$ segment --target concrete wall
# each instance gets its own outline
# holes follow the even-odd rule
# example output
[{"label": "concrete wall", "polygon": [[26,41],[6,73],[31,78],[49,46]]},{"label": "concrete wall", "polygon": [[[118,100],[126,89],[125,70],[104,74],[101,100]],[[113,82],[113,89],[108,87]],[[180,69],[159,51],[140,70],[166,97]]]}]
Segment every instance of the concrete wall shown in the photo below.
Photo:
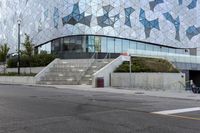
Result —
[{"label": "concrete wall", "polygon": [[111,76],[111,86],[114,87],[125,87],[149,89],[156,89],[163,90],[170,89],[175,90],[173,89],[181,90],[185,90],[185,74],[181,73],[132,73],[131,75],[128,73],[112,73]]},{"label": "concrete wall", "polygon": [[35,77],[25,76],[0,76],[0,84],[35,84]]},{"label": "concrete wall", "polygon": [[[46,67],[32,67],[31,70],[32,73],[38,73],[44,69]],[[20,68],[21,73],[30,73],[30,68],[28,67],[22,68],[24,67]],[[18,72],[18,68],[7,68],[6,71],[9,72]]]}]

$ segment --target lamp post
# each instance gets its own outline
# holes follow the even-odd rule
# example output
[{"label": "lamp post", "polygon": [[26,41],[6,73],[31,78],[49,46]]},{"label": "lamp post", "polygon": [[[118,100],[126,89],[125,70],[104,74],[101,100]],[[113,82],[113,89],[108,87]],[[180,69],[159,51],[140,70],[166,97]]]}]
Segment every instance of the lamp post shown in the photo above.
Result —
[{"label": "lamp post", "polygon": [[18,64],[17,62],[18,70],[18,75],[20,75],[20,42],[21,44],[20,35],[20,29],[21,23],[21,19],[19,19],[17,20],[18,26]]}]

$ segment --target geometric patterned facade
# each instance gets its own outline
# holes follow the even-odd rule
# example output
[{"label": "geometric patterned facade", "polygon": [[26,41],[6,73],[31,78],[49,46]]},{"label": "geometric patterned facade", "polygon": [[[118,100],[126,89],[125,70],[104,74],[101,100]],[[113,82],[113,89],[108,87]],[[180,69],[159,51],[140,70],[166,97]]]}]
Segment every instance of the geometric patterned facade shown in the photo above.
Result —
[{"label": "geometric patterned facade", "polygon": [[29,34],[35,44],[41,44],[57,38],[72,35],[81,35],[85,34],[94,35],[103,35],[147,42],[180,48],[189,48],[200,47],[200,4],[199,0],[0,0],[0,43],[7,42],[11,45],[12,49],[16,49],[17,39],[17,20],[20,16],[22,20],[22,33],[25,33]]}]

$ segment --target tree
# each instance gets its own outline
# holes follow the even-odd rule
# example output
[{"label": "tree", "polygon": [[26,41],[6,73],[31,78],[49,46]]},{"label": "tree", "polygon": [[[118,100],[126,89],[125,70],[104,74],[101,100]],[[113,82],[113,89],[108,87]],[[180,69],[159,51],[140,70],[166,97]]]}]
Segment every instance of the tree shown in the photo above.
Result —
[{"label": "tree", "polygon": [[32,42],[32,40],[31,40],[29,35],[25,34],[25,40],[23,44],[24,50],[22,52],[22,56],[28,56],[28,61],[30,69],[30,74],[31,72],[31,63],[33,58],[34,50],[34,44]]},{"label": "tree", "polygon": [[6,44],[0,45],[0,62],[3,62],[4,66],[4,72],[5,74],[6,66],[5,68],[6,60],[7,56],[10,49],[8,45],[9,44],[4,43]]}]

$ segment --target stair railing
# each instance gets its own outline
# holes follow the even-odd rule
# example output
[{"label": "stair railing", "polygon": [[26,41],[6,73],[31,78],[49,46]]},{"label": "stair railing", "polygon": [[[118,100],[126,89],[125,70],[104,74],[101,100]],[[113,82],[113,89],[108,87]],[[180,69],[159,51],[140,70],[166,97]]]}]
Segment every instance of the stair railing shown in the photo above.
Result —
[{"label": "stair railing", "polygon": [[81,79],[82,79],[86,72],[87,70],[88,72],[88,70],[95,61],[96,59],[96,53],[94,53],[90,59],[88,59],[87,65],[85,70],[84,71],[79,73],[80,76],[79,77],[77,81],[78,84],[80,84]]},{"label": "stair railing", "polygon": [[110,59],[110,53],[107,53],[104,58],[103,61],[107,61],[105,60]]},{"label": "stair railing", "polygon": [[0,66],[0,73],[3,73],[4,72],[4,68],[1,64]]}]

